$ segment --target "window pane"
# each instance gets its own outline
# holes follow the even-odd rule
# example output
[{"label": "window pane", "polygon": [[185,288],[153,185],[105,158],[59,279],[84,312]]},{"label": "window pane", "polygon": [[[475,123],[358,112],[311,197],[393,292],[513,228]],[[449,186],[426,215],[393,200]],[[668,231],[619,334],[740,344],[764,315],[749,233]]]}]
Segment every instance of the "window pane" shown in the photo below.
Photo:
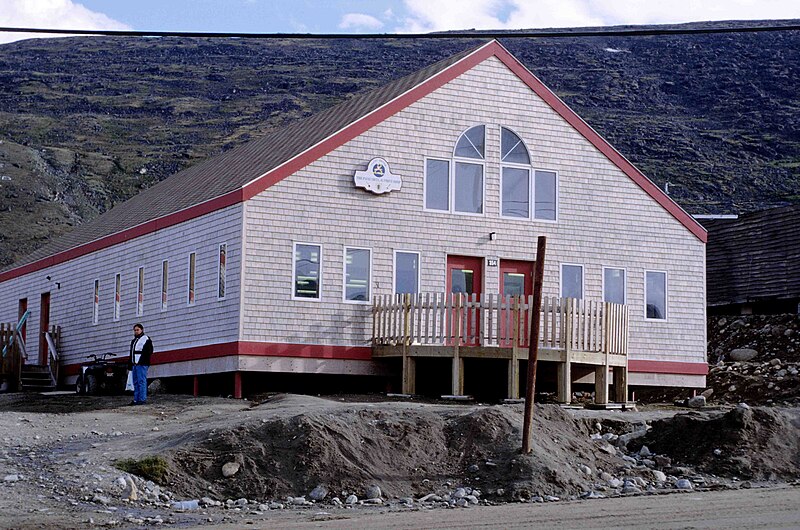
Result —
[{"label": "window pane", "polygon": [[648,271],[646,274],[646,317],[653,319],[666,319],[666,273],[660,272],[654,272]]},{"label": "window pane", "polygon": [[369,290],[370,276],[370,251],[365,249],[346,249],[345,278],[345,300],[368,301],[370,298]]},{"label": "window pane", "polygon": [[308,245],[298,244],[295,248],[295,276],[294,297],[316,298],[320,297],[319,285],[320,283],[320,247],[316,245]]},{"label": "window pane", "polygon": [[561,294],[562,298],[575,298],[579,299],[583,298],[582,287],[583,289],[583,267],[576,265],[562,265],[562,285]]},{"label": "window pane", "polygon": [[485,126],[481,125],[472,128],[466,131],[458,140],[455,151],[455,157],[461,157],[483,159],[485,150]]},{"label": "window pane", "polygon": [[426,170],[426,208],[440,210],[449,210],[449,162],[440,160],[428,160]]},{"label": "window pane", "polygon": [[535,202],[535,219],[556,220],[556,173],[548,171],[535,171],[535,188],[534,192]]},{"label": "window pane", "polygon": [[161,309],[166,310],[168,306],[168,267],[169,269],[168,261],[162,261],[162,270],[161,293]]},{"label": "window pane", "polygon": [[604,301],[610,303],[625,304],[625,271],[621,269],[606,268],[604,271]]},{"label": "window pane", "polygon": [[196,253],[191,253],[189,256],[188,288],[187,302],[190,306],[195,303],[195,285],[196,263]]},{"label": "window pane", "polygon": [[503,290],[502,294],[506,296],[521,296],[525,294],[524,289],[525,279],[525,275],[520,273],[513,273],[505,272],[503,275]]},{"label": "window pane", "polygon": [[409,293],[414,294],[419,292],[419,255],[416,253],[396,252],[395,275],[395,292],[401,294]]},{"label": "window pane", "polygon": [[219,258],[218,291],[218,298],[225,298],[226,292],[226,274],[227,252],[227,244],[221,244],[219,247]]},{"label": "window pane", "polygon": [[463,269],[451,269],[451,293],[463,293],[470,294],[474,293],[473,286],[474,271]]},{"label": "window pane", "polygon": [[482,213],[483,209],[483,168],[481,165],[457,162],[455,166],[455,211],[473,213]]},{"label": "window pane", "polygon": [[528,152],[521,140],[516,134],[507,129],[501,128],[501,160],[509,163],[530,164],[530,160]]},{"label": "window pane", "polygon": [[529,171],[521,169],[504,167],[502,171],[502,215],[512,217],[529,218]]},{"label": "window pane", "polygon": [[137,316],[143,315],[144,303],[144,268],[140,267],[138,270],[137,289],[137,308],[136,312]]}]

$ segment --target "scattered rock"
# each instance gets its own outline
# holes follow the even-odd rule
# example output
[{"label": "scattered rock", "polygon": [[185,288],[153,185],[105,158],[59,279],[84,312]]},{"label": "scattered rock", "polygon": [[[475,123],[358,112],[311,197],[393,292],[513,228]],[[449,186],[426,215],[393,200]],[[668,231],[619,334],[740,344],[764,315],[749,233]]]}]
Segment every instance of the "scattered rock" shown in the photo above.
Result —
[{"label": "scattered rock", "polygon": [[328,493],[328,489],[322,485],[317,485],[309,494],[309,498],[314,501],[320,502],[326,497]]},{"label": "scattered rock", "polygon": [[240,463],[233,461],[228,462],[222,466],[222,473],[223,477],[228,478],[234,476],[240,469]]},{"label": "scattered rock", "polygon": [[345,504],[349,505],[353,505],[357,503],[358,499],[356,495],[352,494],[346,498],[345,503]]},{"label": "scattered rock", "polygon": [[365,495],[367,499],[374,499],[382,497],[382,493],[380,487],[377,485],[373,484],[368,486],[365,491]]},{"label": "scattered rock", "polygon": [[687,406],[691,408],[703,408],[706,404],[706,397],[702,395],[698,395],[688,399]]},{"label": "scattered rock", "polygon": [[675,486],[676,489],[685,490],[692,490],[693,486],[691,482],[687,479],[680,479],[676,481]]},{"label": "scattered rock", "polygon": [[750,361],[758,355],[758,351],[753,349],[747,348],[739,348],[731,350],[728,356],[730,360],[739,362],[746,361]]},{"label": "scattered rock", "polygon": [[199,501],[195,499],[196,500],[188,500],[173,502],[171,506],[172,509],[178,511],[184,511],[195,510],[199,509]]}]

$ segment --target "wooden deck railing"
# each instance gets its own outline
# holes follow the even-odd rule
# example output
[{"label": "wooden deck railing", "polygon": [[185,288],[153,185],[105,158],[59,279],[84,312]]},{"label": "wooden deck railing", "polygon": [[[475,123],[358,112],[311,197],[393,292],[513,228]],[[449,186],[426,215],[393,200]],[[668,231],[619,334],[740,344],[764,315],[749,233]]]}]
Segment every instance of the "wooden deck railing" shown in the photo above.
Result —
[{"label": "wooden deck railing", "polygon": [[[442,293],[421,293],[413,294],[376,296],[373,305],[373,345],[439,345],[458,344],[468,346],[499,347],[528,347],[530,326],[532,322],[532,297],[506,296],[495,294],[470,295]],[[627,355],[628,306],[597,301],[545,297],[542,302],[539,340],[541,348],[604,353]]]}]

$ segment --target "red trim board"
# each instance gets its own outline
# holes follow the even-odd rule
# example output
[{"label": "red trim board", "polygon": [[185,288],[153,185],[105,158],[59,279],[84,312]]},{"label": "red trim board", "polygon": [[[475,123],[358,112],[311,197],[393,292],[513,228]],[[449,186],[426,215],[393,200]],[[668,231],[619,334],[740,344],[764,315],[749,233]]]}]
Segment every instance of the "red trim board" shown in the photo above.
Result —
[{"label": "red trim board", "polygon": [[490,57],[495,56],[584,137],[702,242],[707,242],[707,231],[596,132],[502,46],[496,41],[491,41],[464,58],[427,79],[415,87],[367,115],[355,121],[330,137],[251,182],[241,189],[149,222],[74,248],[0,274],[0,282],[64,262],[142,235],[183,222],[249,199],[316,160],[417,101]]},{"label": "red trim board", "polygon": [[[361,360],[372,360],[371,347],[256,342],[248,341],[235,341],[224,343],[177,349],[154,353],[152,359],[154,365],[224,357],[233,355],[250,356],[285,357],[320,359]],[[675,374],[680,375],[707,375],[709,366],[705,363],[640,360],[629,360],[628,367],[630,372]],[[62,366],[62,374],[67,375],[76,375],[79,371],[79,363]],[[125,357],[116,359],[124,362]]]}]

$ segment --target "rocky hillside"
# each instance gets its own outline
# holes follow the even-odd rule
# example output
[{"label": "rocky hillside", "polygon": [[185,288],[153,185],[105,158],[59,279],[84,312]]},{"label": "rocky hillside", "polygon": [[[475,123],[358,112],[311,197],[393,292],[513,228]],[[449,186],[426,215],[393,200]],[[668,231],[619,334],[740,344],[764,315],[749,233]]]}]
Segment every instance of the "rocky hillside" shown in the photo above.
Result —
[{"label": "rocky hillside", "polygon": [[[413,40],[260,40],[83,37],[24,41],[0,46],[0,267],[7,264],[170,174],[291,120],[340,102],[355,92],[372,88],[481,42],[477,39]],[[501,42],[574,109],[660,186],[670,183],[670,194],[691,213],[731,213],[800,201],[800,99],[795,88],[800,85],[800,32],[783,32],[643,37],[507,38]]]}]

